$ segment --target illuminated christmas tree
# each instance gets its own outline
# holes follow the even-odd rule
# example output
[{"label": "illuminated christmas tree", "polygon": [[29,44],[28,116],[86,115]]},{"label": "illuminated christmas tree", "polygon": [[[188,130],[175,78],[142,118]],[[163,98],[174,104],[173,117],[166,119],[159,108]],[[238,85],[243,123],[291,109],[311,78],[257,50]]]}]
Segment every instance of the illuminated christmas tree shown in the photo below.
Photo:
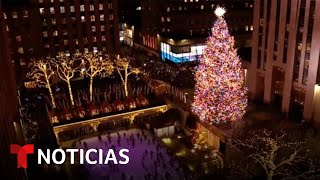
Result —
[{"label": "illuminated christmas tree", "polygon": [[199,116],[200,120],[210,123],[217,124],[238,121],[245,113],[245,109],[247,105],[247,89],[244,85],[244,74],[241,68],[241,62],[234,47],[234,39],[230,34],[225,20],[223,16],[226,11],[222,8],[216,8],[215,13],[218,17],[213,26],[211,35],[208,39],[206,43],[207,46],[196,70],[195,75],[196,84],[194,100],[192,107],[193,112]]}]

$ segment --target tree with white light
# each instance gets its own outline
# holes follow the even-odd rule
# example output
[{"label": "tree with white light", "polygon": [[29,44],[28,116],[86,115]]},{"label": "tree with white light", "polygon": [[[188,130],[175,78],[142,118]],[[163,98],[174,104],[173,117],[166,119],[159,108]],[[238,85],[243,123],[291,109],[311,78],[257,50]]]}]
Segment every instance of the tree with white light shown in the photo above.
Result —
[{"label": "tree with white light", "polygon": [[78,63],[77,65],[77,60],[76,58],[72,58],[64,53],[60,52],[56,58],[54,59],[53,63],[55,66],[57,74],[61,80],[65,81],[67,83],[68,87],[71,104],[73,106],[75,105],[73,96],[71,84],[71,80],[79,69],[80,67]]},{"label": "tree with white light", "polygon": [[98,76],[101,77],[105,77],[112,74],[114,69],[112,61],[110,59],[109,55],[105,55],[101,53],[97,53],[91,52],[90,53],[80,54],[76,54],[75,56],[80,59],[82,60],[82,66],[85,66],[81,70],[82,73],[86,76],[90,78],[89,90],[90,96],[90,102],[94,101],[93,100],[93,82],[94,78]]},{"label": "tree with white light", "polygon": [[51,100],[52,108],[55,109],[56,107],[55,101],[52,90],[50,82],[50,80],[53,76],[54,75],[54,71],[52,67],[52,61],[49,59],[32,59],[29,66],[30,70],[31,71],[27,73],[27,78],[34,80],[37,83],[38,87],[44,87],[48,89]]},{"label": "tree with white light", "polygon": [[125,58],[120,58],[120,56],[118,55],[115,61],[115,68],[117,71],[121,79],[122,83],[124,87],[125,92],[125,96],[128,97],[128,77],[133,74],[140,74],[141,72],[142,71],[138,68],[135,68],[130,65],[130,63],[131,59],[129,58],[123,57]]},{"label": "tree with white light", "polygon": [[[305,148],[306,144],[305,140],[294,139],[288,135],[288,133],[284,131],[273,131],[265,129],[257,130],[246,133],[244,137],[238,137],[233,140],[236,147],[244,153],[247,157],[255,162],[253,166],[259,165],[264,170],[268,180],[272,180],[274,176],[291,177],[295,176],[298,177],[302,177],[307,174],[315,172],[319,169],[317,163],[307,156],[309,151]],[[237,169],[241,169],[243,165],[238,165]],[[248,161],[244,162],[248,164]]]}]

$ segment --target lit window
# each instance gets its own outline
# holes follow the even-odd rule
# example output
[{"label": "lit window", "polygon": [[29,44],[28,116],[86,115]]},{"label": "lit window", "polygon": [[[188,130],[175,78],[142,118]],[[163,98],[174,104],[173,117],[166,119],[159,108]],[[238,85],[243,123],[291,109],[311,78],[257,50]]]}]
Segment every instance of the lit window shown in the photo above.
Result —
[{"label": "lit window", "polygon": [[90,52],[88,50],[88,48],[84,48],[84,52],[86,53]]},{"label": "lit window", "polygon": [[180,7],[177,9],[182,10],[182,6],[178,6]]},{"label": "lit window", "polygon": [[50,13],[53,14],[55,13],[54,7],[50,7]]},{"label": "lit window", "polygon": [[102,32],[105,31],[105,26],[103,25],[101,25],[101,30]]},{"label": "lit window", "polygon": [[106,36],[103,35],[102,37],[102,41],[105,42],[106,42]]},{"label": "lit window", "polygon": [[197,2],[200,0],[195,0]]},{"label": "lit window", "polygon": [[94,11],[94,5],[91,4],[90,7],[90,11]]},{"label": "lit window", "polygon": [[161,22],[165,22],[165,18],[163,17],[161,17]]},{"label": "lit window", "polygon": [[56,23],[56,19],[52,19],[52,24],[55,25]]},{"label": "lit window", "polygon": [[167,32],[170,32],[170,29],[167,29]]},{"label": "lit window", "polygon": [[62,24],[66,24],[66,18],[62,18]]},{"label": "lit window", "polygon": [[6,27],[6,29],[9,33],[9,28],[7,24]]},{"label": "lit window", "polygon": [[95,21],[95,15],[91,15],[90,18],[92,23],[93,22]]},{"label": "lit window", "polygon": [[75,53],[79,53],[80,52],[78,48],[77,50],[76,48]]},{"label": "lit window", "polygon": [[85,44],[88,43],[86,36],[84,39],[83,39]]},{"label": "lit window", "polygon": [[103,4],[99,4],[99,10],[103,10]]},{"label": "lit window", "polygon": [[37,2],[42,3],[43,3],[43,0],[40,0]]},{"label": "lit window", "polygon": [[91,27],[92,31],[92,32],[96,32],[96,27],[94,26]]},{"label": "lit window", "polygon": [[63,6],[60,7],[60,12],[63,13],[65,13],[65,7]]},{"label": "lit window", "polygon": [[45,44],[44,46],[45,48],[49,48],[51,46],[49,44]]},{"label": "lit window", "polygon": [[6,13],[3,13],[4,19],[7,19]]},{"label": "lit window", "polygon": [[249,31],[249,26],[245,26],[245,31]]},{"label": "lit window", "polygon": [[75,12],[75,10],[74,6],[70,6],[70,12]]},{"label": "lit window", "polygon": [[100,21],[104,21],[104,14],[101,14],[100,17]]},{"label": "lit window", "polygon": [[66,29],[63,30],[63,35],[68,35],[68,33]]},{"label": "lit window", "polygon": [[64,40],[64,45],[68,45],[68,40]]},{"label": "lit window", "polygon": [[184,2],[187,2],[187,0],[184,0]]},{"label": "lit window", "polygon": [[81,16],[81,22],[85,22],[86,20],[85,21],[85,16]]},{"label": "lit window", "polygon": [[170,12],[170,7],[167,7],[167,12]]},{"label": "lit window", "polygon": [[12,13],[12,17],[14,18],[18,18],[17,12],[15,11],[13,12]]},{"label": "lit window", "polygon": [[110,10],[114,7],[112,7],[112,3],[108,3],[108,7]]},{"label": "lit window", "polygon": [[97,42],[97,38],[95,37],[93,37],[93,42]]},{"label": "lit window", "polygon": [[253,31],[253,25],[251,25],[250,28],[251,31]]},{"label": "lit window", "polygon": [[193,0],[190,0],[190,2],[193,2]]},{"label": "lit window", "polygon": [[109,19],[109,20],[113,20],[113,14],[110,14]]},{"label": "lit window", "polygon": [[184,10],[187,10],[187,6],[184,6]]},{"label": "lit window", "polygon": [[165,32],[165,28],[162,28],[162,32]]},{"label": "lit window", "polygon": [[26,65],[26,61],[24,59],[20,59],[20,65],[22,66]]},{"label": "lit window", "polygon": [[24,51],[22,47],[19,47],[18,49],[18,53],[23,54],[24,54]]},{"label": "lit window", "polygon": [[39,8],[40,14],[44,14],[44,8],[40,8],[40,10]]},{"label": "lit window", "polygon": [[85,5],[81,5],[80,7],[80,11],[83,12],[85,11],[84,6]]},{"label": "lit window", "polygon": [[56,29],[53,33],[53,36],[58,36],[58,31]]},{"label": "lit window", "polygon": [[98,52],[98,48],[97,47],[93,47],[93,52],[96,53]]},{"label": "lit window", "polygon": [[48,35],[47,31],[44,31],[43,33],[43,37],[48,37]]},{"label": "lit window", "polygon": [[22,40],[21,36],[16,36],[16,41],[21,42]]},{"label": "lit window", "polygon": [[24,18],[28,17],[28,11],[24,10],[23,12],[23,16]]},{"label": "lit window", "polygon": [[167,17],[167,22],[170,22],[171,21],[170,17]]},{"label": "lit window", "polygon": [[104,51],[106,51],[106,47],[104,45],[102,49]]},{"label": "lit window", "polygon": [[204,5],[201,5],[201,10],[205,9],[204,8]]}]

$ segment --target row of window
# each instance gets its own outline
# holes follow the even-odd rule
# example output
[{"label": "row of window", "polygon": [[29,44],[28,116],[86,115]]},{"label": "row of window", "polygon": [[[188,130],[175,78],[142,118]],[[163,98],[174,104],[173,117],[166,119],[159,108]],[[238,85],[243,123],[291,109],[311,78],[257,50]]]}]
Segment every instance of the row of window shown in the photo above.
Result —
[{"label": "row of window", "polygon": [[[65,13],[66,11],[65,6],[60,6],[60,13]],[[84,12],[85,11],[85,7],[84,5],[80,5],[80,12]],[[55,14],[55,9],[54,7],[50,7],[50,12],[51,14]],[[70,6],[70,12],[72,12],[70,13],[75,12],[75,8],[74,6]],[[94,11],[94,6],[92,3],[89,7],[90,12],[91,11]],[[104,8],[103,9],[103,4],[99,4],[98,10],[102,11]],[[40,12],[40,14],[44,14],[45,10],[44,8],[39,8]],[[108,9],[112,10],[113,6],[112,8],[112,3],[108,3]]]}]

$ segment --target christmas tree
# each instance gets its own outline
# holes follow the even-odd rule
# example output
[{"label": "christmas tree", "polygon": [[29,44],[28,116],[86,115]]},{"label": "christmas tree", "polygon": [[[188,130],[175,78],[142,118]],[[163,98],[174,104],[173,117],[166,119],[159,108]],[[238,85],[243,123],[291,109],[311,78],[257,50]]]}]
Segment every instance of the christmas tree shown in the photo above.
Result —
[{"label": "christmas tree", "polygon": [[215,13],[218,17],[213,26],[211,35],[206,42],[206,48],[202,57],[196,69],[195,76],[196,83],[194,100],[192,107],[193,112],[199,116],[200,120],[205,121],[211,124],[217,124],[238,121],[245,113],[245,109],[247,105],[247,89],[244,85],[244,74],[241,68],[241,62],[234,47],[234,39],[230,34],[225,20],[223,16],[226,11],[222,8],[217,8]]}]

